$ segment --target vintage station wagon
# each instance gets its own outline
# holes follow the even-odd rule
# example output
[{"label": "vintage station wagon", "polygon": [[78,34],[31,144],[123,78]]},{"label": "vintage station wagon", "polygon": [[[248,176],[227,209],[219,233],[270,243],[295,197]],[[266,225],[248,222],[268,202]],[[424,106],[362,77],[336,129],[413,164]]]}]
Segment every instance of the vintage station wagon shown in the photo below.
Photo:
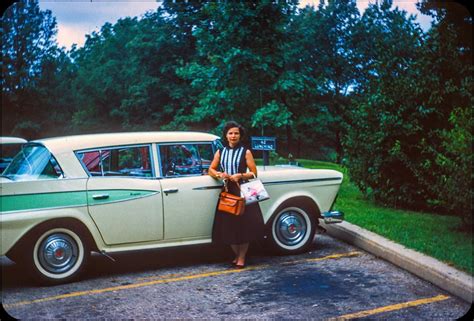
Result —
[{"label": "vintage station wagon", "polygon": [[[107,255],[115,252],[197,244],[210,243],[215,209],[222,182],[210,177],[207,172],[214,154],[222,146],[218,136],[197,132],[138,132],[71,136],[36,140],[27,143],[1,176],[1,254],[30,268],[38,280],[48,283],[62,283],[76,278],[84,268],[92,251]],[[258,168],[258,173],[272,199],[260,203],[267,227],[264,243],[280,253],[297,253],[307,250],[312,243],[319,217],[330,222],[341,222],[342,213],[331,210],[343,178],[342,173],[331,170],[315,170],[299,168],[267,166]]]}]

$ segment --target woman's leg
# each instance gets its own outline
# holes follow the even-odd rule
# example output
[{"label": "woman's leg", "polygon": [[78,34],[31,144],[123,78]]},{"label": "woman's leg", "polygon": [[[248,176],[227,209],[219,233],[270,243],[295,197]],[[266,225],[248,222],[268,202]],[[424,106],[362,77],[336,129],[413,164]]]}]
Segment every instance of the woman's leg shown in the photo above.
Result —
[{"label": "woman's leg", "polygon": [[231,245],[231,247],[235,255],[235,259],[233,261],[234,264],[236,264],[239,256],[240,250],[240,245]]},{"label": "woman's leg", "polygon": [[250,243],[246,243],[244,244],[240,244],[238,247],[238,253],[237,260],[236,264],[240,266],[244,266],[245,265],[246,255],[248,250],[249,244]]}]

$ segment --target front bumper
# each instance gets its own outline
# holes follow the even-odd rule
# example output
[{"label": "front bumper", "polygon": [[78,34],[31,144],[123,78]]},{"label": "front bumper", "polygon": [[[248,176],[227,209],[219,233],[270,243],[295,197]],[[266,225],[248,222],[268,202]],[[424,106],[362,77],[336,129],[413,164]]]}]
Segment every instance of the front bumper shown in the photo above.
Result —
[{"label": "front bumper", "polygon": [[321,215],[324,220],[324,223],[327,224],[341,223],[344,219],[344,213],[341,211],[326,211],[328,212],[323,212]]}]

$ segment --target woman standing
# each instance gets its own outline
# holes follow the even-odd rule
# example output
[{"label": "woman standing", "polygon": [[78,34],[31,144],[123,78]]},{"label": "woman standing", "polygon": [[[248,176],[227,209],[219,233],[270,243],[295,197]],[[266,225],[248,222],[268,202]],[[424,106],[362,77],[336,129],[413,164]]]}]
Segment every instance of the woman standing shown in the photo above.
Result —
[{"label": "woman standing", "polygon": [[[240,196],[240,190],[239,185],[249,179],[257,176],[257,168],[252,153],[240,143],[244,135],[244,128],[239,124],[233,121],[229,121],[224,127],[223,132],[223,142],[225,146],[222,151],[217,151],[210,166],[209,173],[214,178],[226,180],[228,187],[228,192]],[[245,206],[245,212],[238,216],[233,215],[216,210],[213,231],[213,242],[230,245],[235,255],[233,263],[237,268],[244,268],[249,243],[257,239],[263,235],[264,224],[262,214],[258,203]]]}]

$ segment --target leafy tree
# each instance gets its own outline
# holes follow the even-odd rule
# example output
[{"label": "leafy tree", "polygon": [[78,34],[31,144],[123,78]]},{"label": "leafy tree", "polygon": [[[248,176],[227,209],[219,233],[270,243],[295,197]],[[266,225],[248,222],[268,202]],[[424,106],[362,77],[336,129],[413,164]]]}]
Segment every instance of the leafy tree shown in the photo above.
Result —
[{"label": "leafy tree", "polygon": [[360,16],[355,1],[321,1],[317,9],[309,6],[301,10],[298,14],[291,17],[292,22],[287,29],[287,41],[285,47],[285,71],[279,80],[278,88],[284,101],[293,114],[294,124],[297,130],[293,130],[299,146],[302,139],[311,149],[329,147],[335,148],[338,162],[342,159],[341,139],[343,129],[342,125],[349,102],[347,98],[351,87],[355,84],[356,74],[356,60],[354,54],[353,31]]},{"label": "leafy tree", "polygon": [[251,123],[258,131],[263,125],[268,133],[275,133],[276,128],[283,127],[290,123],[290,112],[274,88],[283,69],[283,60],[282,45],[284,41],[284,28],[287,22],[288,13],[296,6],[287,2],[266,1],[257,2],[209,2],[204,5],[200,22],[196,27],[193,33],[196,39],[197,49],[197,58],[178,70],[179,75],[190,81],[192,87],[198,92],[197,105],[187,120],[191,123],[199,123],[204,127],[210,129],[220,125],[227,119],[237,119],[244,123]]},{"label": "leafy tree", "polygon": [[2,87],[2,134],[15,134],[32,138],[39,134],[41,127],[40,123],[48,111],[41,108],[40,98],[37,86],[44,67],[43,63],[56,53],[56,47],[55,36],[57,31],[56,26],[56,21],[49,10],[43,11],[39,9],[38,1],[24,1],[15,3],[6,10],[2,18],[2,77],[1,81]]},{"label": "leafy tree", "polygon": [[412,159],[420,156],[413,147],[424,134],[424,128],[419,125],[420,120],[432,111],[419,104],[416,93],[420,69],[417,63],[421,54],[422,34],[421,29],[413,23],[414,17],[407,17],[406,12],[391,8],[391,1],[384,1],[380,4],[370,4],[362,16],[355,38],[358,43],[357,52],[360,58],[358,85],[354,87],[353,105],[350,116],[351,121],[346,123],[347,133],[344,142],[344,147],[348,156],[348,164],[352,177],[364,193],[372,192],[376,200],[394,206],[413,206],[424,203],[423,198],[425,194],[418,181],[421,177],[407,167],[403,160],[405,158]]},{"label": "leafy tree", "polygon": [[430,135],[419,143],[419,149],[428,159],[419,172],[427,178],[425,182],[430,193],[427,198],[430,207],[439,211],[448,212],[461,216],[466,224],[467,229],[472,229],[472,206],[473,192],[471,186],[473,177],[472,164],[472,117],[474,81],[472,76],[474,69],[472,65],[472,17],[466,9],[457,3],[440,3],[425,0],[421,4],[421,11],[436,16],[436,21],[428,34],[423,57],[423,78],[420,84],[420,99],[434,111],[424,125]]},{"label": "leafy tree", "polygon": [[168,11],[169,6],[165,6],[156,12],[146,14],[142,19],[128,18],[119,20],[115,25],[107,24],[103,26],[99,33],[93,33],[87,40],[83,48],[76,50],[71,54],[79,71],[74,85],[79,93],[77,107],[73,120],[77,128],[87,128],[93,131],[101,131],[105,122],[111,130],[176,129],[185,129],[183,122],[179,119],[189,112],[192,99],[186,81],[176,76],[176,68],[187,62],[195,54],[193,42],[187,39],[193,36],[180,24],[175,21],[176,17]]},{"label": "leafy tree", "polygon": [[[386,1],[379,6],[370,5],[361,20],[359,53],[362,58],[360,84],[356,87],[352,115],[353,122],[349,124],[344,146],[349,156],[348,163],[351,175],[367,194],[371,193],[376,200],[391,206],[451,213],[463,216],[467,224],[471,224],[472,192],[469,188],[472,178],[472,138],[471,113],[473,98],[472,66],[465,58],[471,47],[468,43],[461,41],[455,24],[441,21],[434,25],[427,34],[422,35],[418,27],[402,12],[390,9],[392,2]],[[364,41],[369,33],[372,41]]]}]

